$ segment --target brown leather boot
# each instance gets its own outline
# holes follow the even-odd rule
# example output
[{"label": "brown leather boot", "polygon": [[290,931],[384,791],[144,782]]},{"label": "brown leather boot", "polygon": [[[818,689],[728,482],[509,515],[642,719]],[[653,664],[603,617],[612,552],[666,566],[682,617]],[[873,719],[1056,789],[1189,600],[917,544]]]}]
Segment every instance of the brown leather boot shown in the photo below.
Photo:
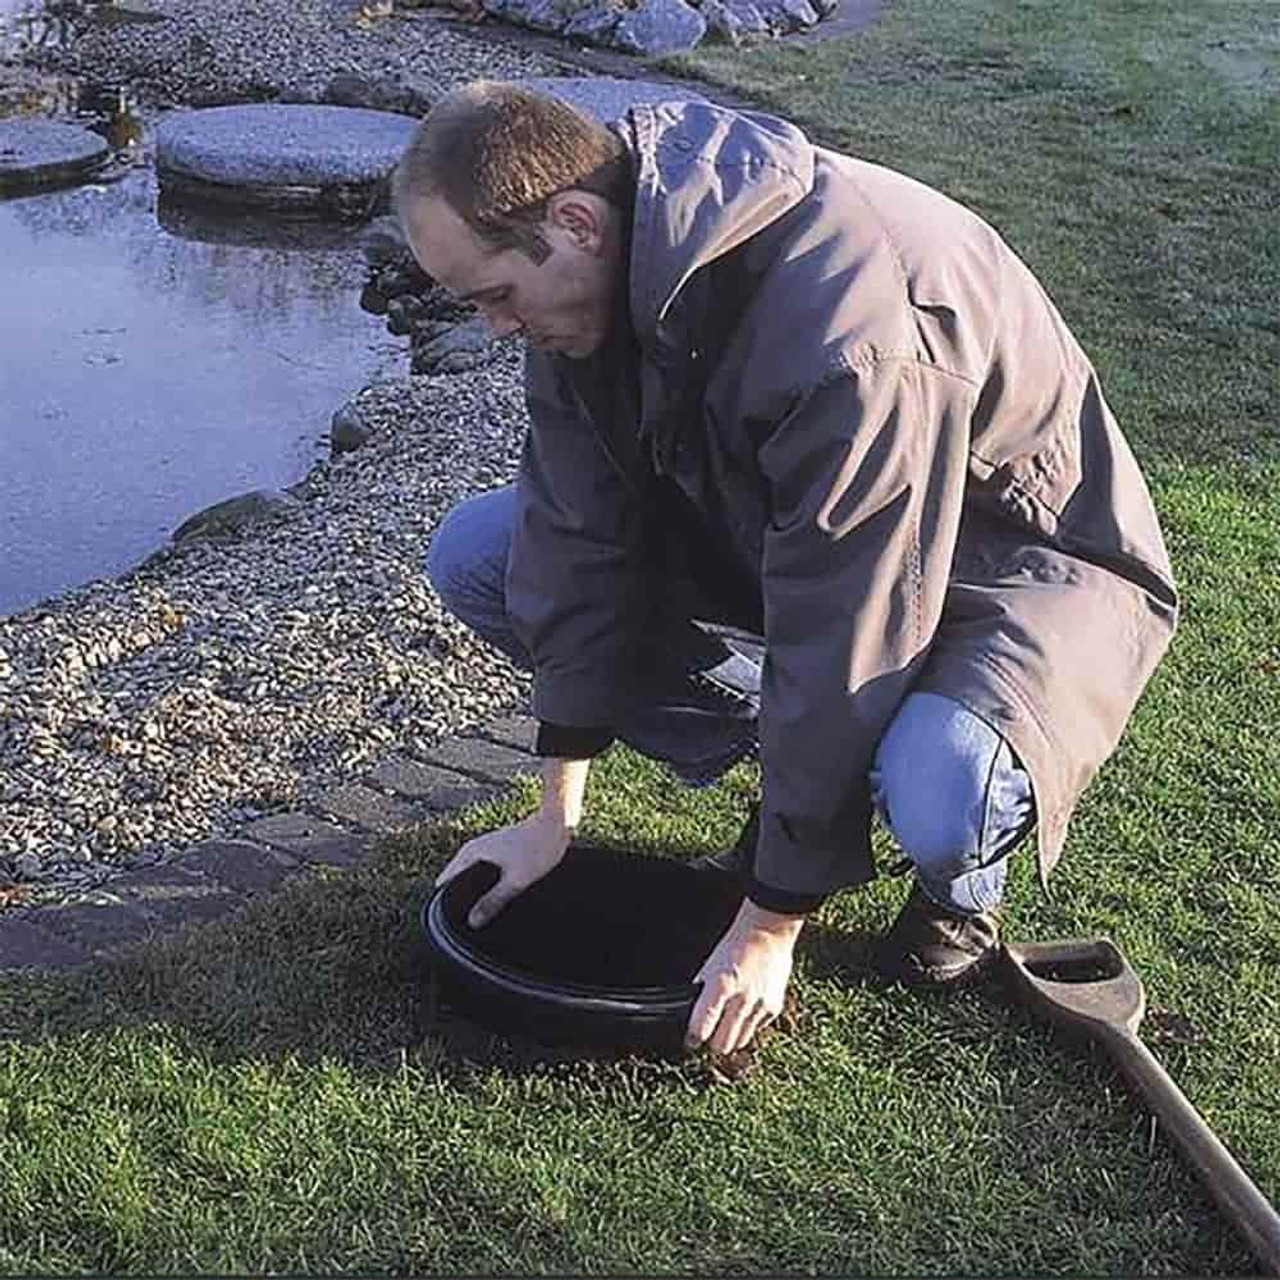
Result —
[{"label": "brown leather boot", "polygon": [[875,951],[875,965],[885,978],[917,986],[943,986],[975,975],[997,954],[1000,938],[998,915],[994,912],[968,915],[941,905],[928,896],[917,881],[909,897],[891,927],[880,940]]}]

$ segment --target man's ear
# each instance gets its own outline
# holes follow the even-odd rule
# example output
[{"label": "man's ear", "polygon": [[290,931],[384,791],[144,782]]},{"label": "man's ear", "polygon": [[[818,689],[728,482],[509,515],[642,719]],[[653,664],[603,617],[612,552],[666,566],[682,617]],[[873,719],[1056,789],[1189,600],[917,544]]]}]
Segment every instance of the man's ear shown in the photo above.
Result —
[{"label": "man's ear", "polygon": [[578,250],[597,256],[602,252],[605,242],[609,211],[609,205],[604,199],[594,193],[572,188],[555,194],[548,202],[547,218],[551,226],[563,233]]}]

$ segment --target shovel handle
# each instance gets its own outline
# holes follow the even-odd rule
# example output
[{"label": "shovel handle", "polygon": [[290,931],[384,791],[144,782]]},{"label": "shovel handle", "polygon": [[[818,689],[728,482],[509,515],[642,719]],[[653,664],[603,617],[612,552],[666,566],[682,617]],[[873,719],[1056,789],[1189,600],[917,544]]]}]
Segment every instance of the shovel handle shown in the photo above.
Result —
[{"label": "shovel handle", "polygon": [[1142,1041],[1131,1031],[1112,1027],[1101,1038],[1117,1066],[1143,1096],[1216,1201],[1248,1241],[1256,1257],[1267,1269],[1267,1274],[1280,1278],[1280,1216]]}]

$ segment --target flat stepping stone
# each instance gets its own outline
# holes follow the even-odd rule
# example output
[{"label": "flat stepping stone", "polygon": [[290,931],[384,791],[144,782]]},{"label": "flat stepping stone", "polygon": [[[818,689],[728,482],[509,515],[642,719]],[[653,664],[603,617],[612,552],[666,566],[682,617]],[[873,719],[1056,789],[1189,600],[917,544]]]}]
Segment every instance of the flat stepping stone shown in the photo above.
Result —
[{"label": "flat stepping stone", "polygon": [[17,119],[0,119],[0,193],[9,194],[19,191],[79,182],[89,178],[111,158],[111,149],[103,137],[85,128],[49,120],[21,118]]},{"label": "flat stepping stone", "polygon": [[519,81],[525,87],[555,96],[606,123],[618,120],[633,106],[639,104],[653,104],[670,101],[707,101],[704,95],[676,86],[649,81],[607,77],[594,78],[560,77],[539,77]]},{"label": "flat stepping stone", "polygon": [[184,112],[166,119],[157,129],[156,153],[159,181],[168,194],[243,207],[314,211],[352,217],[369,215],[387,208],[386,180],[418,127],[417,119],[396,113],[330,105],[258,104],[209,108]]}]

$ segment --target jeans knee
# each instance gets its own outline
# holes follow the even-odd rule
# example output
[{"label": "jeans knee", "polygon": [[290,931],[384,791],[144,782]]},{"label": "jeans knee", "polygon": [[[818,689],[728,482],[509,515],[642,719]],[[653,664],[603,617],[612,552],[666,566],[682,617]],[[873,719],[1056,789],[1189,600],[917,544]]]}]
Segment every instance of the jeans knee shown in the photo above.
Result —
[{"label": "jeans knee", "polygon": [[510,543],[513,502],[510,489],[498,489],[467,499],[453,507],[437,525],[423,561],[424,569],[431,586],[451,613],[465,621],[485,620],[504,612],[505,575]]},{"label": "jeans knee", "polygon": [[947,806],[926,804],[922,796],[917,795],[906,803],[886,803],[884,814],[888,827],[905,855],[920,872],[930,879],[951,880],[973,869],[980,861],[982,837],[981,803],[953,803]]},{"label": "jeans knee", "polygon": [[452,609],[453,599],[458,586],[464,578],[465,548],[463,541],[457,534],[455,517],[458,507],[449,511],[441,522],[435,528],[423,560],[423,567],[430,585],[445,604]]},{"label": "jeans knee", "polygon": [[1030,781],[1003,736],[957,702],[933,693],[911,694],[883,736],[870,779],[876,808],[907,856],[924,876],[935,881],[949,881],[997,860],[1026,832],[1035,813]]}]

